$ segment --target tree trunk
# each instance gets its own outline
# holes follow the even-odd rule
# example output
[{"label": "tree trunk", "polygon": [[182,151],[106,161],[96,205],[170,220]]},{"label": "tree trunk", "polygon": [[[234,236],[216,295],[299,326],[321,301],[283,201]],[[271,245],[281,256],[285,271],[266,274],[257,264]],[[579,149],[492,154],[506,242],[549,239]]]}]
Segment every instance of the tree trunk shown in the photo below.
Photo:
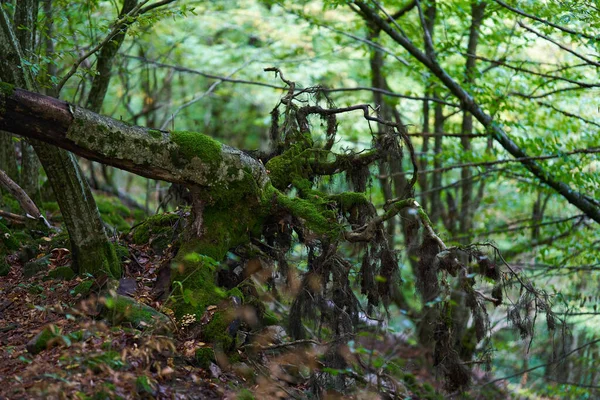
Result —
[{"label": "tree trunk", "polygon": [[[38,0],[25,0],[17,2],[15,10],[15,33],[23,55],[26,59],[31,61],[35,57],[34,50],[37,21],[37,17],[39,4]],[[21,188],[32,198],[38,203],[41,199],[39,188],[39,176],[40,162],[33,148],[30,143],[26,141],[21,141],[21,169],[20,180]]]},{"label": "tree trunk", "polygon": [[[53,188],[69,234],[72,250],[72,266],[75,271],[97,275],[103,273],[117,277],[121,275],[121,267],[112,244],[108,239],[93,197],[73,155],[42,142],[31,141]],[[36,85],[24,64],[19,44],[5,12],[0,7],[0,50],[5,56],[0,62],[0,78],[5,82],[10,82],[34,90]],[[4,83],[0,89],[0,113],[2,120],[6,122],[9,106],[9,102],[6,96],[14,92],[11,85]],[[38,109],[51,105],[51,100],[37,105]],[[27,14],[37,15],[37,11],[30,10]],[[30,6],[35,6],[38,2],[32,2]],[[34,96],[34,92],[27,92]],[[39,97],[49,99],[43,95]]]}]

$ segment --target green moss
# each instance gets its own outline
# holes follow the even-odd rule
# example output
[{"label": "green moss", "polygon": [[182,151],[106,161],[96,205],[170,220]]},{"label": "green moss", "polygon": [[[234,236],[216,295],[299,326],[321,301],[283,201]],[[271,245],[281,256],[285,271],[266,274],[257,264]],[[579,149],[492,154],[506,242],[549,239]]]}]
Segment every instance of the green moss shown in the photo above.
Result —
[{"label": "green moss", "polygon": [[235,287],[236,288],[233,288],[228,291],[227,292],[227,297],[236,297],[240,299],[242,301],[244,300],[244,296],[242,292],[239,288]]},{"label": "green moss", "polygon": [[172,307],[176,317],[179,321],[184,315],[194,315],[197,321],[200,320],[207,306],[218,304],[226,298],[226,293],[215,285],[215,273],[218,263],[213,259],[204,255],[200,255],[194,251],[197,241],[191,241],[182,246],[174,260],[171,273],[171,278],[173,290],[172,302],[174,303]]},{"label": "green moss", "polygon": [[117,256],[119,260],[123,261],[129,257],[129,249],[125,246],[119,244],[115,244],[115,251]]},{"label": "green moss", "polygon": [[[55,235],[51,237],[51,241],[49,243],[50,248],[64,248],[71,249],[69,234],[68,236],[68,230],[64,229],[62,231]],[[39,244],[43,245],[48,243],[44,240],[40,238]]]},{"label": "green moss", "polygon": [[136,382],[136,392],[141,395],[144,394],[152,396],[156,396],[156,383],[148,377],[144,375],[137,377]]},{"label": "green moss", "polygon": [[182,165],[180,159],[184,158],[186,164],[195,157],[199,158],[202,162],[210,165],[217,166],[222,160],[222,144],[210,137],[200,133],[185,131],[172,131],[171,138],[174,143],[178,144],[178,149],[171,154],[173,161],[175,165]]},{"label": "green moss", "polygon": [[5,276],[9,274],[10,270],[10,266],[6,261],[4,256],[0,254],[0,276]]},{"label": "green moss", "polygon": [[2,210],[7,211],[17,214],[23,214],[23,211],[18,201],[12,198],[13,197],[4,196],[2,200],[3,205],[4,203]]},{"label": "green moss", "polygon": [[342,211],[345,212],[350,211],[354,207],[358,205],[363,205],[369,202],[364,193],[356,192],[345,192],[335,195],[331,195],[330,198],[338,203]]},{"label": "green moss", "polygon": [[280,322],[276,315],[271,312],[272,311],[266,310],[265,309],[262,320],[263,325],[267,326],[272,325],[278,325]]},{"label": "green moss", "polygon": [[215,362],[215,357],[213,348],[208,347],[203,347],[197,349],[195,353],[195,361],[197,365],[201,368],[207,369],[210,367],[210,363]]},{"label": "green moss", "polygon": [[78,296],[76,295],[81,294],[86,297],[89,293],[94,283],[92,280],[86,280],[77,285],[70,293],[74,296]]},{"label": "green moss", "polygon": [[5,225],[0,222],[0,254],[2,254],[9,251],[13,251],[19,249],[19,242],[15,238],[12,233],[10,229],[8,229]]},{"label": "green moss", "polygon": [[42,209],[48,212],[54,213],[60,211],[59,207],[57,202],[44,202],[42,205]]},{"label": "green moss", "polygon": [[78,253],[73,252],[74,270],[81,274],[89,273],[94,276],[102,274],[106,274],[111,277],[119,279],[122,273],[121,263],[117,255],[113,244],[104,240],[94,242],[80,248]]},{"label": "green moss", "polygon": [[403,377],[403,380],[409,388],[410,388],[416,385],[417,383],[416,379],[414,375],[409,373],[405,373]]},{"label": "green moss", "polygon": [[131,226],[124,218],[133,218],[131,211],[121,203],[119,199],[112,197],[98,196],[96,199],[96,203],[102,219],[106,223],[117,229],[119,231],[124,232],[129,230]]},{"label": "green moss", "polygon": [[228,332],[228,328],[231,320],[225,312],[218,312],[213,315],[212,320],[204,327],[201,334],[204,341],[215,344],[216,345],[225,351],[227,351],[231,349],[233,343],[233,339]]},{"label": "green moss", "polygon": [[4,96],[12,96],[15,90],[15,89],[14,85],[4,82],[0,82],[0,93]]},{"label": "green moss", "polygon": [[75,273],[69,266],[62,266],[54,269],[50,271],[49,272],[47,276],[48,279],[59,280],[70,280],[74,278],[76,274]]},{"label": "green moss", "polygon": [[313,158],[313,152],[302,147],[297,145],[293,146],[282,154],[269,160],[265,166],[269,174],[269,176],[274,187],[280,190],[284,190],[288,188],[291,183],[295,180],[304,179],[313,175],[312,171],[310,167],[310,162]]},{"label": "green moss", "polygon": [[160,139],[163,137],[161,132],[158,130],[150,129],[149,128],[148,133],[152,138],[156,139]]},{"label": "green moss", "polygon": [[170,321],[167,316],[144,304],[137,302],[135,299],[125,296],[118,295],[106,298],[104,310],[101,315],[114,325],[128,323],[137,329],[142,329],[155,326],[158,327],[167,326]]},{"label": "green moss", "polygon": [[248,389],[241,389],[236,395],[236,399],[239,400],[255,400],[255,398],[252,392]]},{"label": "green moss", "polygon": [[32,354],[37,354],[41,352],[51,346],[59,344],[55,339],[61,336],[61,332],[59,328],[54,325],[48,325],[41,331],[32,339],[28,342],[26,347],[28,352]]},{"label": "green moss", "polygon": [[319,199],[315,199],[309,200],[301,198],[291,198],[284,194],[279,193],[277,197],[277,203],[282,207],[286,209],[293,215],[301,218],[306,221],[307,227],[316,233],[321,234],[336,234],[340,232],[341,226],[337,224],[335,211],[326,209],[323,204]]},{"label": "green moss", "polygon": [[158,214],[151,217],[135,228],[133,232],[132,239],[135,244],[146,244],[150,242],[151,237],[160,237],[158,236],[172,238],[173,234],[173,227],[179,219],[179,215],[172,213],[167,213],[163,214]]}]

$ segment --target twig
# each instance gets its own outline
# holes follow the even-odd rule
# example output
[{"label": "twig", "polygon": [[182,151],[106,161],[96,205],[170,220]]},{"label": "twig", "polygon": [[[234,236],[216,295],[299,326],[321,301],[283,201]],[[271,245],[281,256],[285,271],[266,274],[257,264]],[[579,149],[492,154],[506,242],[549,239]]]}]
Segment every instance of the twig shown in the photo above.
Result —
[{"label": "twig", "polygon": [[19,215],[15,214],[2,210],[0,210],[0,217],[2,217],[11,220],[11,222],[18,224],[25,224],[27,220],[28,219],[24,216]]}]

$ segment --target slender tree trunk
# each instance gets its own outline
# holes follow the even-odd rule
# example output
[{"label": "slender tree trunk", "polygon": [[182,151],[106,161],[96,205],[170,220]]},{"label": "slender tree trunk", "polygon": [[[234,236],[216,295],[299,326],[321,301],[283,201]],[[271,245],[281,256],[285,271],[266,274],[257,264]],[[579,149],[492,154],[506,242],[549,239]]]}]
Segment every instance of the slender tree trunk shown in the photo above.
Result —
[{"label": "slender tree trunk", "polygon": [[[33,146],[44,168],[52,186],[69,234],[72,250],[72,265],[73,269],[82,273],[90,273],[96,275],[102,273],[118,277],[121,273],[121,267],[112,244],[108,239],[92,194],[73,155],[46,143],[35,141],[31,141]],[[20,50],[20,46],[4,10],[0,9],[0,50],[5,56],[0,62],[0,79],[7,82],[35,91],[36,85],[23,63],[23,56]],[[37,15],[32,9],[28,14]]]},{"label": "slender tree trunk", "polygon": [[[471,21],[469,39],[467,49],[467,57],[465,71],[465,85],[472,85],[476,77],[476,56],[479,39],[479,32],[484,16],[486,6],[485,2],[472,1],[471,6]],[[473,191],[472,174],[470,169],[468,167],[461,169],[461,188],[459,230],[463,238],[462,243],[465,244],[470,242],[471,238],[469,234],[472,228],[473,217],[476,210],[473,206]],[[461,137],[461,144],[465,153],[470,153],[472,149],[471,144],[471,137],[466,135],[473,134],[473,118],[470,112],[464,110],[461,133],[465,136]]]},{"label": "slender tree trunk", "polygon": [[[15,33],[24,57],[31,62],[35,52],[35,41],[39,3],[38,0],[24,0],[16,2],[15,17]],[[21,143],[21,166],[20,183],[23,190],[38,203],[41,198],[39,188],[39,178],[40,162],[31,144],[24,139]]]}]

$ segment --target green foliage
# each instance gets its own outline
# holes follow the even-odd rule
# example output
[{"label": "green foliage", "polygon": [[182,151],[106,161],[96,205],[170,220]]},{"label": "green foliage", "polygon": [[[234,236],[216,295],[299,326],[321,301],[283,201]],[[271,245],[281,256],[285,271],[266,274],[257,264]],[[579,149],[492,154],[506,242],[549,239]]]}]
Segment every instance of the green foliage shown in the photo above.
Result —
[{"label": "green foliage", "polygon": [[137,393],[141,395],[145,394],[148,395],[155,396],[157,383],[152,379],[145,375],[143,375],[136,378],[136,389]]},{"label": "green foliage", "polygon": [[109,350],[102,353],[98,354],[89,355],[84,359],[83,364],[94,372],[100,372],[102,369],[107,367],[114,370],[119,370],[124,368],[126,364],[122,361],[120,353],[113,350]]}]

